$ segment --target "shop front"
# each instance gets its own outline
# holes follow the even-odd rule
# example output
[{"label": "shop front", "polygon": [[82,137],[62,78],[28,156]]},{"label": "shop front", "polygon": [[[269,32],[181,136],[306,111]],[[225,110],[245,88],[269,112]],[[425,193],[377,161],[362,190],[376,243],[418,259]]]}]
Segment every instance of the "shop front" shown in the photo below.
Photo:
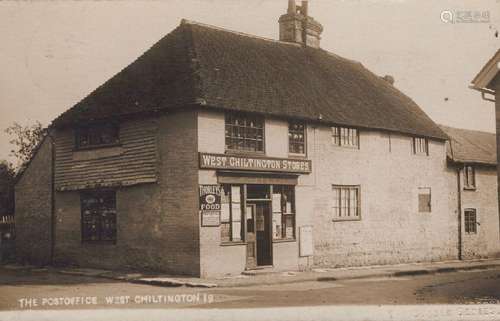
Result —
[{"label": "shop front", "polygon": [[[211,159],[207,158],[207,154],[200,154],[200,170],[212,170],[218,184],[206,185],[200,185],[200,212],[202,229],[210,227],[206,224],[208,215],[214,217],[212,227],[220,228],[220,246],[224,248],[230,246],[239,246],[244,248],[244,269],[253,269],[267,267],[276,267],[279,263],[279,253],[273,253],[279,249],[275,244],[288,242],[293,243],[295,248],[297,236],[295,192],[299,176],[311,172],[311,161],[302,159],[298,160],[270,158],[259,158],[242,156],[210,155]],[[293,255],[298,256],[295,250]]]}]

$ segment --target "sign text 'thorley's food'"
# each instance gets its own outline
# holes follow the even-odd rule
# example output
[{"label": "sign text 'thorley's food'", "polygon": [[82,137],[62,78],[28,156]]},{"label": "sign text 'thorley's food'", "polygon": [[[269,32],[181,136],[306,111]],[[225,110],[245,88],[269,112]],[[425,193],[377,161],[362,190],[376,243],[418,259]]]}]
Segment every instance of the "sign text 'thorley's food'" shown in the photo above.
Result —
[{"label": "sign text 'thorley's food'", "polygon": [[223,169],[251,170],[260,171],[270,171],[296,173],[310,173],[312,166],[310,160],[302,159],[266,158],[264,157],[235,156],[220,154],[214,154],[200,153],[200,168]]}]

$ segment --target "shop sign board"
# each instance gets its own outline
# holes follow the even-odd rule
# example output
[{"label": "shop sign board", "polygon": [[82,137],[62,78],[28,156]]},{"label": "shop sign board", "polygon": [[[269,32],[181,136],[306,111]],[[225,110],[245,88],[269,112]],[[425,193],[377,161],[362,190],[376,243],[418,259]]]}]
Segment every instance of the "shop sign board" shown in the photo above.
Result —
[{"label": "shop sign board", "polygon": [[218,185],[199,185],[200,204],[200,208],[201,220],[202,226],[220,226],[221,202],[221,196],[222,186]]},{"label": "shop sign board", "polygon": [[291,159],[281,158],[259,157],[254,157],[242,155],[233,155],[217,154],[199,153],[200,168],[205,169],[215,169],[238,170],[263,171],[288,173],[307,174],[311,172],[312,168],[312,164],[310,160],[304,159]]}]

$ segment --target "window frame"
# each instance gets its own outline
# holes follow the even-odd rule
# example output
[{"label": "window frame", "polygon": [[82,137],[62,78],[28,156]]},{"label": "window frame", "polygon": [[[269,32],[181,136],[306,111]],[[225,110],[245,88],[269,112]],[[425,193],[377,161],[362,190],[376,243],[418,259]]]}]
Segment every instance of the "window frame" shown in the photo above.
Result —
[{"label": "window frame", "polygon": [[[264,116],[258,114],[243,112],[224,112],[224,122],[225,136],[224,134],[225,142],[225,153],[232,154],[255,154],[264,155],[266,150],[266,134],[265,130],[266,120]],[[247,128],[250,128],[258,130],[262,130],[262,150],[253,150],[233,148],[229,148],[228,139],[236,139],[232,136],[228,136],[228,126],[233,127],[237,126],[243,128],[245,132]],[[227,121],[230,116],[244,118],[251,117],[258,121],[262,122],[262,128],[256,127],[250,127],[231,124]],[[246,137],[243,137],[243,142],[250,139]],[[260,140],[255,139],[256,143]],[[231,144],[232,147],[235,144]]]},{"label": "window frame", "polygon": [[[333,217],[332,222],[353,221],[361,221],[362,217],[361,202],[361,185],[346,185],[332,184],[332,193],[335,193],[335,189],[340,189],[340,198],[338,198],[340,206],[336,207],[335,204],[335,197],[334,199],[332,194],[332,199],[333,203],[331,208]],[[338,208],[339,214],[341,214],[342,206],[342,189],[347,189],[349,192],[349,202],[347,207],[350,211],[351,208],[350,203],[350,190],[356,190],[357,194],[356,207],[358,215],[356,216],[336,216],[333,209]]]},{"label": "window frame", "polygon": [[[466,190],[472,190],[472,191],[476,190],[477,186],[476,179],[476,171],[474,166],[470,164],[465,164],[463,170],[463,181],[464,185],[463,189]],[[469,172],[468,169],[470,169],[472,174],[472,185],[470,182]]]},{"label": "window frame", "polygon": [[[244,207],[246,203],[246,190],[243,184],[221,184],[223,189],[228,192],[229,210],[229,221],[220,221],[220,230],[219,232],[221,245],[225,245],[244,244],[246,241],[246,234],[244,230],[245,225],[243,220],[245,219],[243,206]],[[233,217],[236,213],[233,213],[233,198],[232,189],[233,185],[235,187],[239,187],[240,193],[240,199],[238,203],[240,206],[240,240],[233,240]],[[223,239],[222,231],[223,225],[229,225],[228,229],[229,233],[229,240]]]},{"label": "window frame", "polygon": [[[80,212],[81,234],[81,244],[116,244],[118,237],[118,221],[116,190],[108,189],[101,189],[97,190],[85,190],[80,192]],[[114,221],[114,233],[112,239],[107,239],[103,238],[104,230],[102,228],[103,214],[102,214],[104,210],[101,208],[98,209],[99,213],[93,213],[92,216],[98,216],[98,229],[97,233],[98,239],[93,240],[86,237],[87,233],[85,227],[84,211],[88,209],[84,205],[84,201],[85,197],[91,197],[98,198],[100,194],[104,194],[112,194],[113,209]]]},{"label": "window frame", "polygon": [[[286,207],[286,202],[281,204],[282,213],[281,220],[281,238],[275,238],[273,233],[271,240],[272,243],[289,242],[293,242],[297,241],[297,224],[296,219],[297,215],[296,204],[296,185],[278,184],[251,184],[245,183],[241,184],[237,183],[233,184],[229,183],[222,184],[224,190],[232,190],[231,186],[238,186],[240,189],[240,204],[241,222],[240,229],[241,240],[233,240],[232,237],[233,220],[232,205],[232,200],[233,196],[230,191],[229,196],[230,219],[226,222],[221,221],[221,225],[219,233],[221,246],[227,246],[247,244],[246,233],[247,235],[246,227],[247,223],[245,210],[248,202],[264,202],[269,204],[269,215],[271,215],[271,223],[272,225],[273,214],[278,212],[273,212],[273,195],[277,190],[283,191],[287,190],[291,195],[291,213],[282,210]],[[263,198],[260,197],[254,198],[248,196],[248,185],[262,185],[267,186],[269,195]],[[291,220],[293,227],[292,237],[284,237],[282,236],[286,230],[287,224],[287,218],[291,218]],[[229,240],[223,236],[222,224],[229,224]],[[281,201],[285,200],[282,195]]]},{"label": "window frame", "polygon": [[[76,128],[74,132],[74,150],[85,150],[103,148],[117,146],[121,146],[120,135],[120,127],[118,123],[114,122],[98,122],[100,123],[87,124],[81,125]],[[90,143],[91,138],[92,134],[91,135],[90,131],[95,130],[103,130],[104,128],[108,128],[112,130],[113,135],[117,136],[115,137],[114,142],[108,143],[101,143],[95,144]],[[89,144],[85,145],[81,145],[81,138],[83,132],[87,132],[86,135],[88,138]]]},{"label": "window frame", "polygon": [[[331,126],[332,136],[332,142],[334,146],[335,146],[352,149],[360,149],[360,131],[358,128],[341,126]],[[355,140],[356,144],[354,145],[345,143],[346,139],[344,138],[349,137],[351,137],[350,132],[350,131],[354,131],[355,135]],[[346,131],[346,129],[348,133],[347,135],[343,135],[343,131]]]},{"label": "window frame", "polygon": [[[307,155],[307,126],[306,122],[302,121],[294,120],[292,120],[288,122],[288,154],[292,156],[297,156],[306,157]],[[301,143],[294,142],[292,143],[291,138],[291,126],[295,124],[299,124],[303,126],[303,134],[302,132],[303,138],[303,148],[304,152],[302,153],[293,152],[291,149],[292,144],[297,145]]]},{"label": "window frame", "polygon": [[[432,188],[430,187],[418,187],[417,203],[418,209],[418,213],[432,213]],[[428,195],[426,194],[422,194],[421,191],[422,190],[427,190],[429,191],[428,196],[429,194],[428,207],[429,211],[421,211],[420,200],[421,195]]]},{"label": "window frame", "polygon": [[[478,230],[477,225],[478,225],[477,214],[477,210],[474,208],[468,208],[464,209],[464,232],[467,234],[474,235],[478,234]],[[473,221],[470,217],[471,214],[473,214]]]},{"label": "window frame", "polygon": [[[413,153],[414,155],[429,156],[429,142],[428,138],[419,136],[415,136],[413,137],[412,138],[412,147]],[[417,151],[417,146],[424,146],[425,150],[423,152],[418,150]],[[417,145],[417,141],[421,142],[422,140],[424,143],[424,145],[418,144]]]},{"label": "window frame", "polygon": [[[276,194],[276,191],[280,190],[281,198],[281,205],[280,203],[281,212],[274,212],[273,196],[271,196],[271,208],[270,212],[271,218],[271,222],[273,221],[275,213],[281,213],[281,221],[280,227],[281,229],[279,238],[275,237],[274,232],[271,240],[273,243],[286,242],[291,242],[296,241],[297,237],[297,233],[296,218],[297,214],[296,205],[296,185],[271,184],[271,195]],[[286,230],[287,226],[286,221],[290,216],[293,227],[292,232],[292,237],[283,237],[284,233],[286,236]],[[282,197],[288,193],[290,194],[290,206],[291,212],[286,212],[286,201],[289,199]],[[272,231],[274,231],[274,226],[272,226]]]}]

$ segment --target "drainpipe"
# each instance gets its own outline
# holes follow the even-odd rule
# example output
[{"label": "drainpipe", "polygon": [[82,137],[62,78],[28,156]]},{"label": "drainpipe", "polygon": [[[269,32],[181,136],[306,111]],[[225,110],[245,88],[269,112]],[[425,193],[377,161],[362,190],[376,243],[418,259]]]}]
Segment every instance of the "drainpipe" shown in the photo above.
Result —
[{"label": "drainpipe", "polygon": [[460,173],[461,169],[457,167],[457,187],[458,215],[458,259],[460,260],[464,259],[462,257],[462,197],[461,184]]}]

